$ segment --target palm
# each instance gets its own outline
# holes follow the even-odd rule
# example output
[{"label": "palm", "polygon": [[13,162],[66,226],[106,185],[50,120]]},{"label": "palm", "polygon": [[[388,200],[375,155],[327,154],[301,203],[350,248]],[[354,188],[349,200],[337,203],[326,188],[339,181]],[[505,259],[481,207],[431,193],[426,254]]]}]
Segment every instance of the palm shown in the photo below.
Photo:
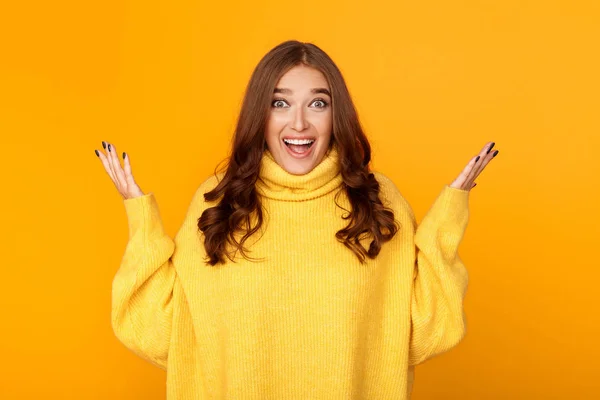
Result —
[{"label": "palm", "polygon": [[123,168],[118,157],[116,148],[112,144],[103,142],[103,147],[107,149],[107,152],[106,156],[103,152],[95,151],[96,154],[100,159],[107,173],[113,182],[117,189],[124,199],[128,199],[144,195],[144,193],[136,183],[132,173],[129,157],[126,153],[123,153],[124,164]]}]

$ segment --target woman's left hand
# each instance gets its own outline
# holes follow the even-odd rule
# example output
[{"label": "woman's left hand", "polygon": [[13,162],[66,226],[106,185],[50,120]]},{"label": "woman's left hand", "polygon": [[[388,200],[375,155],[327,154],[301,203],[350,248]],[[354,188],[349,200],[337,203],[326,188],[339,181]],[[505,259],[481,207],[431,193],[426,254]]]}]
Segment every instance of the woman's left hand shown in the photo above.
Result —
[{"label": "woman's left hand", "polygon": [[493,158],[498,154],[499,150],[491,151],[495,144],[494,142],[488,142],[481,151],[478,156],[473,157],[460,174],[450,185],[450,187],[465,190],[469,190],[476,186],[475,180],[491,160]]}]

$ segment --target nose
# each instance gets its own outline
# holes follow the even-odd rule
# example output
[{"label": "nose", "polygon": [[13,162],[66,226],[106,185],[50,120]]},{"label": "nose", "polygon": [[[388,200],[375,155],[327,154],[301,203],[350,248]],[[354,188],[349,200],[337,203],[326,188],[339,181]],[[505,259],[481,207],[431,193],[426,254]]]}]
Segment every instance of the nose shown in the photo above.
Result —
[{"label": "nose", "polygon": [[298,107],[294,113],[292,118],[293,118],[292,122],[291,123],[293,129],[297,131],[302,131],[308,128],[308,121],[306,120],[306,116],[305,112],[304,107]]}]

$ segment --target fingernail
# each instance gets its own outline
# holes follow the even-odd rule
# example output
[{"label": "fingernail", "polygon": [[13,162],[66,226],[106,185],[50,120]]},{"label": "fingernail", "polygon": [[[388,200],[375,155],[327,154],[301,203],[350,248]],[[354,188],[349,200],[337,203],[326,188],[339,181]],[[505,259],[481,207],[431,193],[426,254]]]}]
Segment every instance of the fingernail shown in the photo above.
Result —
[{"label": "fingernail", "polygon": [[497,150],[493,153],[493,157],[494,157],[498,154],[499,150]]},{"label": "fingernail", "polygon": [[99,157],[99,153],[98,150],[95,150],[95,154]]},{"label": "fingernail", "polygon": [[126,155],[125,151],[124,153],[123,151],[123,159],[125,159]]},{"label": "fingernail", "polygon": [[103,148],[106,149],[106,144],[103,140],[102,142]]},{"label": "fingernail", "polygon": [[111,150],[111,146],[109,143],[108,148],[109,153]]},{"label": "fingernail", "polygon": [[477,186],[477,183],[474,183],[473,187]]},{"label": "fingernail", "polygon": [[475,159],[476,163],[480,158],[480,156],[477,156],[476,161]]},{"label": "fingernail", "polygon": [[489,154],[489,153],[494,146],[495,144],[495,142],[492,142],[492,143],[487,151],[486,155],[487,154]]}]

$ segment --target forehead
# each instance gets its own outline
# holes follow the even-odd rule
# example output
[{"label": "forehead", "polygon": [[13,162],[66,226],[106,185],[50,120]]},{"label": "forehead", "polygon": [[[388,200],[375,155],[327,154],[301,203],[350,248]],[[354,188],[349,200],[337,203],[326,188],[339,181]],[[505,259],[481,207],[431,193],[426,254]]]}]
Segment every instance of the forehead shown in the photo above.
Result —
[{"label": "forehead", "polygon": [[278,88],[288,88],[295,92],[298,91],[309,91],[315,88],[324,88],[329,89],[329,86],[325,77],[320,71],[314,68],[303,65],[299,65],[292,68],[282,76],[276,86]]}]

